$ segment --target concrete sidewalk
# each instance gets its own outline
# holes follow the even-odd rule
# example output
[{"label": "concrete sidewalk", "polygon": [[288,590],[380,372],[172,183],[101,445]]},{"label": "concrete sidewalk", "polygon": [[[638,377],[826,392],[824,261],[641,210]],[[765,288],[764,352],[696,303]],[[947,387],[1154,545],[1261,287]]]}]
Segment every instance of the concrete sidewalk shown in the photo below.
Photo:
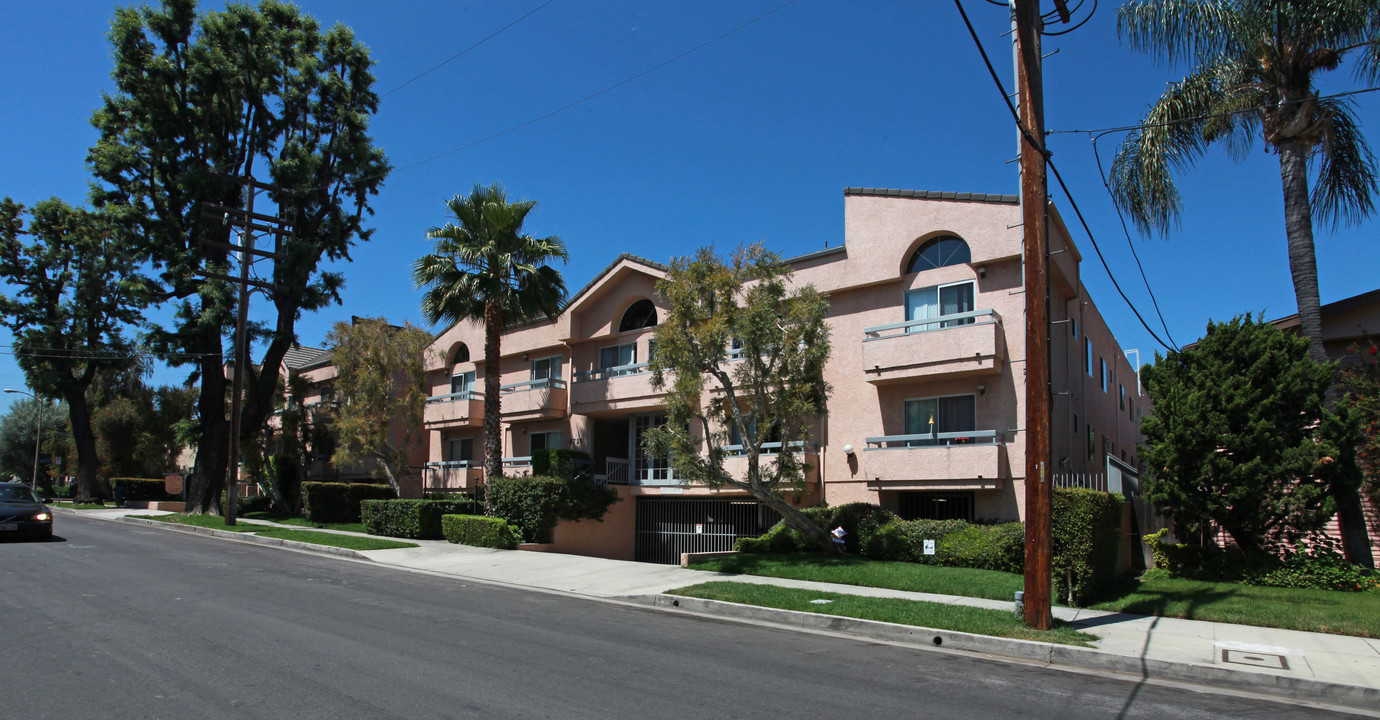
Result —
[{"label": "concrete sidewalk", "polygon": [[[1087,668],[1147,678],[1203,684],[1376,710],[1380,708],[1380,640],[1221,623],[1144,616],[1071,608],[1054,608],[1055,616],[1098,638],[1092,649],[974,635],[823,615],[752,607],[666,595],[668,590],[713,580],[766,584],[844,594],[898,598],[1012,611],[1011,602],[762,577],[703,572],[678,567],[550,553],[494,550],[457,545],[442,541],[416,540],[417,548],[354,552],[332,552],[392,566],[459,578],[609,600],[616,600],[797,628],[989,654],[1063,666]],[[68,512],[111,519],[150,511],[109,509]],[[214,531],[253,543],[255,537]]]}]

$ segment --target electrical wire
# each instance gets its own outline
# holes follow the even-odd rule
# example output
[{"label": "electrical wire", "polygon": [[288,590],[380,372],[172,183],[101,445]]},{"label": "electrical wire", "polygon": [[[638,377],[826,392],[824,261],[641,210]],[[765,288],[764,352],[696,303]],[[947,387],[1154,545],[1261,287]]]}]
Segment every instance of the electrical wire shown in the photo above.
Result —
[{"label": "electrical wire", "polygon": [[407,86],[475,49],[521,22],[552,3],[555,0],[548,0],[485,37],[425,71],[421,73],[380,95],[380,100]]},{"label": "electrical wire", "polygon": [[[1056,32],[1040,32],[1044,37],[1055,37],[1069,34],[1079,29],[1089,22],[1097,11],[1098,5],[1097,0],[1093,0],[1093,6],[1086,17],[1075,26]],[[1082,3],[1081,1],[1077,7],[1081,7]],[[1074,11],[1070,11],[1070,15],[1077,9],[1076,7]]]},{"label": "electrical wire", "polygon": [[953,0],[994,82],[1019,129],[1022,138],[1038,151],[1045,159],[1046,163],[1054,173],[1066,197],[1088,236],[1091,243],[1114,287],[1143,327],[1155,341],[1167,350],[1177,349],[1164,342],[1150,326],[1123,290],[1112,271],[1080,209],[1049,156],[1043,144],[1037,141],[1020,121],[1019,114],[1006,91],[960,0]]}]

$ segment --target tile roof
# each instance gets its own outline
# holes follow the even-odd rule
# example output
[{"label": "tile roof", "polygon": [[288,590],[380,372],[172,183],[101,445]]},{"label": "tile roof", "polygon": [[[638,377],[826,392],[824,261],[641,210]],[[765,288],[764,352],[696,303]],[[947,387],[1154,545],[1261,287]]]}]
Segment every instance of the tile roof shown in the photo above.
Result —
[{"label": "tile roof", "polygon": [[332,352],[328,349],[304,347],[299,345],[293,345],[284,355],[283,364],[289,369],[298,370],[311,365],[317,364],[330,359]]}]

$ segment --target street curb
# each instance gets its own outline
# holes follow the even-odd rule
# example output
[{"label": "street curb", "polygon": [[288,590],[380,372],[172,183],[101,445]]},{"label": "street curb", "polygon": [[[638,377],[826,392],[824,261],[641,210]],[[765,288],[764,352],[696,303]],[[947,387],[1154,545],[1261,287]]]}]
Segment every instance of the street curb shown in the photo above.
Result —
[{"label": "street curb", "polygon": [[[118,517],[113,521],[164,529],[177,532],[207,535],[218,538],[236,540],[257,544],[283,547],[289,549],[373,562],[371,559],[354,550],[261,536],[248,533],[219,530],[130,517]],[[266,525],[264,529],[274,529]]]},{"label": "street curb", "polygon": [[1108,672],[1135,680],[1164,680],[1363,708],[1380,707],[1380,690],[1305,678],[1241,671],[1199,664],[1128,657],[1089,648],[989,636],[829,615],[771,608],[664,594],[622,597],[629,602],[697,614],[754,621],[790,629],[837,633],[863,638],[1031,661],[1057,667],[1067,667]]}]

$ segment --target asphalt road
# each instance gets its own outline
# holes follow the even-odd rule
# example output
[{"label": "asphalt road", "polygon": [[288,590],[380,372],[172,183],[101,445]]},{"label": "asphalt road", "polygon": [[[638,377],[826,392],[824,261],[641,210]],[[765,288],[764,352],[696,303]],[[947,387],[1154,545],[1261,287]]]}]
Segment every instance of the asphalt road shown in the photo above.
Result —
[{"label": "asphalt road", "polygon": [[1335,717],[1335,711],[1045,669],[1031,666],[693,617],[556,595],[483,585],[309,554],[63,515],[53,543],[0,543],[0,718],[486,718],[807,718],[815,719],[898,718],[1284,718]]}]

